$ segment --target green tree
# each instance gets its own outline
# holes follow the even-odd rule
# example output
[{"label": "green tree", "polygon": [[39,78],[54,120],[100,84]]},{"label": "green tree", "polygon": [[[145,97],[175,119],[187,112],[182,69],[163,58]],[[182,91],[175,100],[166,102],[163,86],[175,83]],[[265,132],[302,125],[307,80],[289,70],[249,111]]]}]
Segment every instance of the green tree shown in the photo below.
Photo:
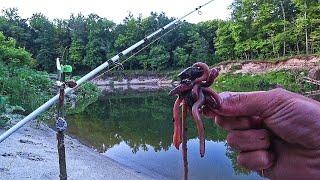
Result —
[{"label": "green tree", "polygon": [[198,61],[200,61],[208,63],[212,63],[212,60],[209,55],[210,53],[208,49],[208,44],[206,40],[202,37],[200,35],[197,31],[196,29],[191,29],[190,31],[186,32],[187,34],[187,42],[183,47],[185,48],[188,55],[188,61],[186,65],[190,65]]},{"label": "green tree", "polygon": [[150,66],[152,70],[163,70],[168,67],[167,66],[169,59],[169,54],[163,46],[159,45],[154,47],[150,50],[149,56]]},{"label": "green tree", "polygon": [[0,16],[0,29],[6,37],[11,37],[15,39],[19,47],[24,47],[28,49],[31,49],[33,45],[32,41],[30,41],[31,37],[31,30],[27,23],[27,19],[23,19],[19,16],[17,8],[10,8],[2,10],[2,12],[3,16]]},{"label": "green tree", "polygon": [[319,6],[320,8],[320,2],[317,0],[294,0],[294,2],[298,10],[298,17],[296,21],[297,26],[298,30],[299,33],[302,34],[302,28],[304,31],[305,52],[307,55],[310,51],[310,46],[314,46],[310,42],[310,34],[311,34],[313,30],[318,28],[320,24],[320,20],[319,22],[320,17],[319,12],[320,14]]},{"label": "green tree", "polygon": [[177,47],[173,53],[174,54],[174,58],[175,62],[177,62],[178,65],[182,67],[187,64],[188,58],[188,56],[185,49],[180,47]]},{"label": "green tree", "polygon": [[231,21],[226,21],[228,22],[221,22],[217,31],[217,38],[215,42],[216,51],[215,54],[216,54],[218,59],[224,60],[233,59],[235,58],[234,47],[235,49],[235,42],[232,36]]},{"label": "green tree", "polygon": [[34,47],[36,47],[35,54],[37,60],[38,60],[39,64],[39,68],[45,70],[50,71],[54,71],[56,66],[55,65],[56,61],[55,60],[58,56],[55,40],[55,28],[54,24],[47,19],[43,14],[35,14],[31,17],[30,21],[30,25],[33,31],[33,33],[32,38],[33,36]]},{"label": "green tree", "polygon": [[[129,14],[125,19],[124,19],[122,24],[117,25],[114,31],[115,35],[114,34],[115,39],[114,48],[116,52],[120,52],[134,44],[138,41],[144,38],[145,34],[141,31],[145,30],[142,25],[142,20],[141,16],[136,18],[130,13]],[[127,69],[139,69],[143,68],[143,62],[139,61],[140,57],[135,56],[130,59],[130,61],[126,62],[123,66]],[[143,51],[140,55],[145,56],[143,55],[148,55],[148,52]],[[142,54],[142,53],[146,53],[147,54]]]},{"label": "green tree", "polygon": [[86,52],[86,47],[88,40],[88,34],[86,25],[86,21],[85,17],[81,14],[79,14],[76,16],[72,14],[68,22],[68,28],[70,29],[71,43],[69,51],[69,56],[68,63],[74,66],[76,70],[77,68],[81,70],[81,68],[85,67],[84,56],[85,58]]},{"label": "green tree", "polygon": [[[53,24],[54,22],[55,30],[55,45],[57,49],[58,56],[61,57],[62,57],[67,60],[68,58],[68,49],[70,48],[71,44],[71,40],[70,31],[68,27],[68,20],[54,19]],[[66,57],[63,57],[64,56]]]},{"label": "green tree", "polygon": [[88,42],[86,48],[85,64],[91,68],[93,68],[105,61],[107,60],[107,54],[108,52],[111,48],[114,40],[112,35],[111,32],[114,26],[114,23],[108,20],[101,18],[97,15],[93,14],[90,14],[86,21],[87,25],[88,35]]},{"label": "green tree", "polygon": [[[231,6],[231,19],[225,21],[219,20],[212,20],[195,24],[183,22],[175,29],[161,38],[155,43],[137,54],[124,64],[125,69],[155,69],[154,63],[158,69],[168,68],[173,69],[190,65],[196,61],[202,61],[211,64],[230,59],[265,59],[283,56],[310,53],[319,53],[320,29],[320,1],[314,0],[234,0]],[[153,12],[144,19],[141,15],[135,18],[130,12],[120,25],[94,14],[87,16],[81,14],[73,15],[67,20],[56,19],[51,21],[41,14],[36,14],[29,19],[24,19],[19,16],[17,8],[4,9],[0,18],[0,30],[5,36],[14,38],[19,47],[23,47],[33,54],[33,58],[37,59],[39,64],[38,68],[50,71],[54,70],[54,59],[65,54],[67,62],[75,67],[75,71],[88,71],[112,56],[120,52],[155,31],[174,20],[174,18],[166,16],[166,14]],[[165,59],[160,55],[161,63],[152,62],[160,51],[165,52]]]},{"label": "green tree", "polygon": [[32,66],[36,63],[35,62],[32,58],[30,53],[26,51],[22,48],[19,48],[16,43],[16,42],[17,41],[12,38],[6,39],[6,38],[0,30],[0,61],[6,63],[4,64],[19,65],[19,66],[24,65]]},{"label": "green tree", "polygon": [[211,20],[204,22],[199,22],[201,23],[197,24],[198,28],[198,31],[201,36],[205,39],[208,45],[208,49],[210,53],[210,55],[214,55],[216,50],[215,45],[216,40],[217,36],[217,34],[216,33],[219,27],[219,25],[221,22],[221,20]]}]

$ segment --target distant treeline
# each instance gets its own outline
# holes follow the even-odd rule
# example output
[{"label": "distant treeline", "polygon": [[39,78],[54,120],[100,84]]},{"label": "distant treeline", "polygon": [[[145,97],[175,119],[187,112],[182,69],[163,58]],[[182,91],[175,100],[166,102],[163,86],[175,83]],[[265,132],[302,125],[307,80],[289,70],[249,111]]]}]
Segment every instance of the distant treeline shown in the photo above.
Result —
[{"label": "distant treeline", "polygon": [[232,10],[231,20],[221,23],[217,31],[217,35],[215,41],[216,54],[219,58],[226,59],[261,59],[276,58],[282,56],[290,56],[300,54],[312,54],[320,52],[320,0],[235,0],[231,6]]},{"label": "distant treeline", "polygon": [[[225,21],[219,20],[213,20],[195,24],[186,22],[132,59],[124,64],[125,68],[130,70],[139,69],[155,70],[174,69],[187,66],[197,61],[203,61],[211,64],[230,59],[267,59],[300,54],[320,53],[320,1],[314,0],[235,0],[231,6],[232,12],[231,18]],[[71,15],[69,19],[64,20],[58,19],[51,21],[42,14],[38,13],[27,19],[20,18],[17,8],[3,9],[0,19],[0,29],[6,37],[13,37],[17,42],[17,46],[22,47],[32,53],[32,57],[37,60],[37,67],[41,70],[53,71],[55,67],[55,59],[65,54],[68,64],[73,65],[77,71],[90,70],[159,28],[174,20],[163,13],[151,13],[148,18],[136,17],[130,14],[119,24],[93,14],[86,16],[81,14]]]}]

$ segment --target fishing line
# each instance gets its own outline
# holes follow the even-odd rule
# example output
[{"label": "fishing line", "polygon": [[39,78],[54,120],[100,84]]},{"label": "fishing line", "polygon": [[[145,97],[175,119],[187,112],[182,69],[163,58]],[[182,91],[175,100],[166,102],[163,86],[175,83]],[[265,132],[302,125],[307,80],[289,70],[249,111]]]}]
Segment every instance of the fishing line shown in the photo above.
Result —
[{"label": "fishing line", "polygon": [[[184,23],[180,21],[178,22],[174,28],[172,28],[168,31],[151,42],[149,43],[145,46],[135,53],[134,53],[126,59],[120,63],[113,62],[115,63],[115,66],[111,68],[94,78],[90,81],[94,81],[95,80],[114,69],[120,66],[122,67],[122,70],[124,70],[123,66],[123,62],[124,63],[128,61],[132,58],[138,54],[142,51],[146,49],[160,39],[161,39],[168,34],[179,27]],[[202,15],[204,13],[199,9],[204,6],[199,6],[199,8],[196,8],[198,15]],[[213,1],[213,0],[208,3],[208,4]]]},{"label": "fishing line", "polygon": [[[109,60],[100,65],[81,78],[76,82],[78,84],[77,87],[84,83],[93,78],[99,73],[109,66],[111,61],[113,62],[117,62],[121,57],[130,53],[150,40],[164,31],[170,28],[180,22],[187,17],[195,12],[199,12],[198,10],[214,1],[215,0],[211,0],[206,3],[196,8],[185,15],[171,22],[163,27],[152,33],[143,39],[139,41],[134,44],[113,57]],[[12,134],[23,126],[28,122],[34,119],[40,114],[46,111],[47,110],[59,100],[59,94],[57,94],[49,100],[43,104],[12,127],[11,128],[0,135],[0,143],[2,142]],[[68,94],[73,91],[76,87],[74,88],[67,88],[65,91],[65,95]],[[132,58],[134,55],[140,52],[146,48],[142,48],[142,49],[130,56],[128,59]],[[126,62],[127,60],[123,61]],[[158,37],[157,40],[159,39]]]},{"label": "fishing line", "polygon": [[144,50],[146,49],[157,41],[171,32],[179,27],[183,24],[183,22],[179,22],[176,26],[171,29],[160,36],[152,41],[142,48],[136,52],[131,55],[120,63],[116,63],[115,61],[115,66],[114,66],[101,74],[91,80],[92,81],[93,81],[99,78],[108,72],[109,72],[114,69],[120,66],[124,67],[123,66],[123,62],[124,63],[128,61]]}]

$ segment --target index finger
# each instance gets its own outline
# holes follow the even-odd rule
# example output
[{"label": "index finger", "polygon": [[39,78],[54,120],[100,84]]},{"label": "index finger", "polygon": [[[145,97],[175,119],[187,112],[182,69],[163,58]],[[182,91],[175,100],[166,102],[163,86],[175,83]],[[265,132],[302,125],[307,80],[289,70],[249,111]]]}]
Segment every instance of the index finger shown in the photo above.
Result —
[{"label": "index finger", "polygon": [[262,125],[262,120],[258,117],[227,117],[216,115],[215,118],[215,123],[223,129],[228,131],[235,130],[244,130],[260,128]]},{"label": "index finger", "polygon": [[221,105],[219,109],[215,110],[215,114],[216,113],[223,116],[231,116],[235,117],[240,116],[263,116],[263,115],[267,110],[270,104],[270,101],[272,101],[272,97],[270,97],[270,93],[268,92],[262,91],[259,91],[255,92],[247,92],[243,93],[235,92],[228,92],[220,93],[219,95],[221,98]]}]

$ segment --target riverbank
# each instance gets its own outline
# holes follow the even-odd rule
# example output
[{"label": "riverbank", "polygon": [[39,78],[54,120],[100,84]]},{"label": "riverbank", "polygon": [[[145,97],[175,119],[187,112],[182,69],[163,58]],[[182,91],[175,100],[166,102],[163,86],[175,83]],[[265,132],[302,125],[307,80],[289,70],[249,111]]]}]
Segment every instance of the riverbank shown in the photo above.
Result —
[{"label": "riverbank", "polygon": [[[4,179],[8,180],[13,179],[37,179],[41,180],[48,179],[59,179],[59,174],[58,157],[56,143],[55,132],[46,125],[41,123],[39,127],[36,127],[35,121],[27,124],[3,142],[1,143],[0,154],[0,179]],[[163,179],[165,178],[153,172],[142,169],[136,170],[121,164],[80,143],[79,141],[68,136],[66,136],[65,142],[66,146],[66,150],[68,179],[84,180],[89,179],[93,180],[108,179]],[[0,128],[0,135],[6,130]]]},{"label": "riverbank", "polygon": [[[314,79],[320,79],[320,71],[319,67],[320,61],[320,56],[304,56],[300,57],[294,57],[287,59],[275,61],[251,61],[231,62],[214,65],[211,67],[217,67],[221,68],[220,75],[216,80],[213,86],[214,89],[220,92],[225,91],[255,91],[272,89],[276,87],[283,87],[293,92],[302,93],[313,90],[316,90],[316,87],[304,82],[303,78],[307,76]],[[173,76],[165,76],[163,73],[158,76],[155,74],[148,76],[144,74],[132,74],[127,77],[120,78],[116,76],[106,76],[91,82],[99,87],[99,88],[108,93],[112,92],[131,91],[141,92],[150,91],[155,91],[163,89],[171,89],[179,83]]]},{"label": "riverbank", "polygon": [[219,67],[221,69],[220,73],[225,74],[229,73],[236,74],[259,74],[277,71],[286,70],[309,70],[313,68],[318,67],[320,62],[320,56],[313,56],[309,55],[311,56],[300,56],[292,57],[285,59],[280,59],[271,61],[265,60],[258,60],[236,61],[226,61],[215,65],[215,67]]},{"label": "riverbank", "polygon": [[[91,82],[107,92],[111,92],[115,90],[129,90],[127,89],[137,90],[141,89],[143,90],[154,89],[171,88],[179,83],[176,76],[181,70],[172,71],[158,72],[143,72],[139,71],[135,72],[129,71],[109,73],[102,77],[91,81]],[[217,64],[210,66],[213,67],[220,68],[220,75],[241,74],[249,74],[256,75],[282,71],[308,71],[315,68],[318,68],[320,63],[320,56],[313,56],[299,56],[293,57],[286,59],[270,61],[255,60],[241,61],[228,61]]]}]

